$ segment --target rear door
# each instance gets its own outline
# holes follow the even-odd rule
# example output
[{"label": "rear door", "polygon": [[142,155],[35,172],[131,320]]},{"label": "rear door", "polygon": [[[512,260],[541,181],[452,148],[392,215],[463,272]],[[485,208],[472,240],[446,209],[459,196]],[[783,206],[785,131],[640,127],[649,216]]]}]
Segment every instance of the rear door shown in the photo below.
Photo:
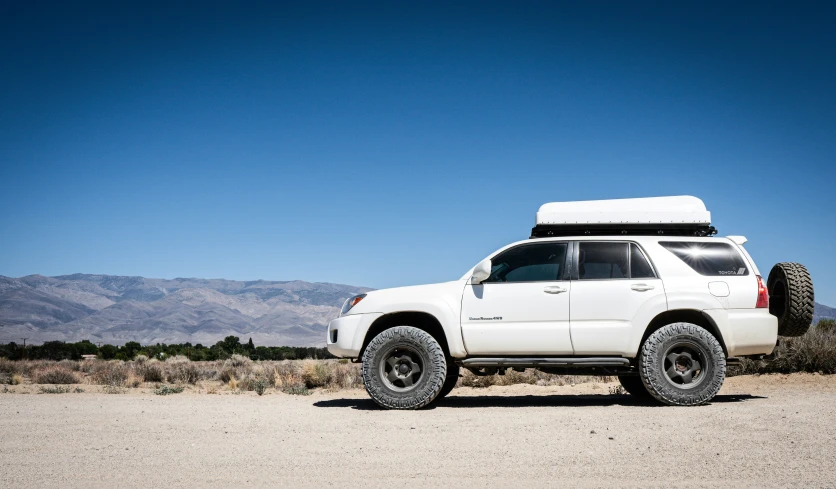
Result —
[{"label": "rear door", "polygon": [[553,241],[525,244],[504,251],[492,259],[491,276],[481,284],[467,284],[463,294],[461,319],[463,340],[469,354],[498,355],[526,355],[535,354],[550,355],[573,354],[569,331],[569,308],[571,285],[567,265],[571,258],[570,243]]},{"label": "rear door", "polygon": [[647,256],[638,244],[625,241],[580,241],[575,243],[575,256],[572,274],[572,294],[570,300],[571,318],[570,322],[571,338],[576,355],[633,355],[629,351],[634,328],[643,328],[659,313],[667,309],[664,287]]}]

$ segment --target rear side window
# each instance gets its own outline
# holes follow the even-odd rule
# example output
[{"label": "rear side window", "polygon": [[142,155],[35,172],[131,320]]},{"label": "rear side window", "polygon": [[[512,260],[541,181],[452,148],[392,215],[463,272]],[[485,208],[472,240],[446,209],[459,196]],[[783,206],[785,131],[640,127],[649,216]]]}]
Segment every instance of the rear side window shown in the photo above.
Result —
[{"label": "rear side window", "polygon": [[558,242],[519,246],[506,251],[492,259],[491,276],[483,283],[554,281],[561,279],[566,258],[567,244]]},{"label": "rear side window", "polygon": [[580,280],[629,278],[629,243],[617,242],[580,242],[579,246],[578,267],[578,277]]},{"label": "rear side window", "polygon": [[655,278],[654,272],[649,262],[642,252],[636,244],[631,244],[630,247],[631,251],[630,260],[631,278],[635,279],[648,278]]},{"label": "rear side window", "polygon": [[695,242],[660,242],[659,244],[671,252],[701,275],[708,276],[744,276],[749,275],[748,267],[738,251],[727,243]]}]

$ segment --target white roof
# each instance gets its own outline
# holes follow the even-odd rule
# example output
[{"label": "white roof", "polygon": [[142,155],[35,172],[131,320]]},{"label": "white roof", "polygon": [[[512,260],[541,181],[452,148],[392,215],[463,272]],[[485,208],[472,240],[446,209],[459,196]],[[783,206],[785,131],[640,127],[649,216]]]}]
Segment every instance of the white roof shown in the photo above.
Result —
[{"label": "white roof", "polygon": [[558,224],[655,223],[667,223],[710,224],[710,215],[701,199],[691,196],[670,196],[666,197],[579,201],[546,203],[542,205],[536,215],[536,224]]}]

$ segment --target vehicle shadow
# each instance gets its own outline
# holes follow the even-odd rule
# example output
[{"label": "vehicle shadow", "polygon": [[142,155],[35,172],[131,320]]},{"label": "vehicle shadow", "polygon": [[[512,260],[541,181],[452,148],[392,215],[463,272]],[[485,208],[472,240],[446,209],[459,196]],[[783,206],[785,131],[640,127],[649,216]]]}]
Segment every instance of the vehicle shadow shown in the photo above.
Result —
[{"label": "vehicle shadow", "polygon": [[[426,409],[447,408],[489,408],[493,407],[512,408],[539,407],[590,407],[597,406],[666,407],[655,403],[642,401],[631,396],[599,394],[601,395],[553,395],[497,396],[493,395],[479,396],[458,396],[452,395],[434,403]],[[313,405],[317,407],[330,408],[348,408],[360,410],[384,410],[370,399],[362,398],[358,399],[334,399],[317,401]],[[734,394],[732,395],[718,395],[708,404],[721,403],[734,403],[767,398],[748,394]]]}]

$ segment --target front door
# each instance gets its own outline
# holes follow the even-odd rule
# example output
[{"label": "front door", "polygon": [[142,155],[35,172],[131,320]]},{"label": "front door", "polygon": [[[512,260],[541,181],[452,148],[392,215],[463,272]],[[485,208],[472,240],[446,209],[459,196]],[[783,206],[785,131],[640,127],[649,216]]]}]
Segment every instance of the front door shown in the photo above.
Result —
[{"label": "front door", "polygon": [[492,259],[491,276],[482,284],[467,284],[462,301],[462,334],[469,355],[569,355],[573,353],[569,330],[569,311],[571,284],[566,266],[569,246],[568,242],[542,242],[521,245],[504,251]]}]

